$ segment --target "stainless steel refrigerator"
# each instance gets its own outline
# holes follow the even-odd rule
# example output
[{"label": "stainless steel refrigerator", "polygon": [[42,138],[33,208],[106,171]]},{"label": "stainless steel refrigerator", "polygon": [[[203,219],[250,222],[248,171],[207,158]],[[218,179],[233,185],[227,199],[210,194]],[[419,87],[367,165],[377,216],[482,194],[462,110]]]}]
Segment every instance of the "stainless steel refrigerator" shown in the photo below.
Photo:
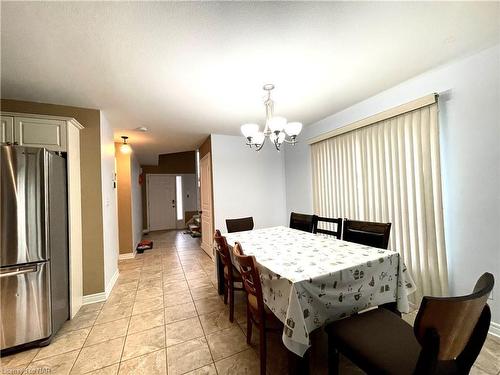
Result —
[{"label": "stainless steel refrigerator", "polygon": [[35,148],[7,145],[0,145],[0,350],[4,352],[49,342],[51,337],[69,317],[69,285],[67,212],[66,163],[65,158],[43,148]]}]

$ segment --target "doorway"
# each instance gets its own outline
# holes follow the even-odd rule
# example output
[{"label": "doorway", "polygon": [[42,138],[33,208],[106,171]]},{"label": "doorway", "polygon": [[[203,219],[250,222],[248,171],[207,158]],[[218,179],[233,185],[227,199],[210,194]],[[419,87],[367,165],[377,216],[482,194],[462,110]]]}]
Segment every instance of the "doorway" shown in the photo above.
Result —
[{"label": "doorway", "polygon": [[201,216],[202,228],[202,241],[201,248],[213,259],[213,232],[214,234],[212,215],[212,181],[211,164],[210,153],[207,153],[200,161],[200,192],[201,208],[202,212]]},{"label": "doorway", "polygon": [[147,191],[148,225],[150,231],[173,229],[176,228],[176,175],[147,174]]}]

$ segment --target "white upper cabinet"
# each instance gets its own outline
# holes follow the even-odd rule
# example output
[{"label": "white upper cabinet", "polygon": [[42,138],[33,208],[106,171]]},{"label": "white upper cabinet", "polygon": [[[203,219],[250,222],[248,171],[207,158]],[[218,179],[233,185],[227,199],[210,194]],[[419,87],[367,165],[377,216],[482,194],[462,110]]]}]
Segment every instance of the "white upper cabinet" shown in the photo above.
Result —
[{"label": "white upper cabinet", "polygon": [[[63,120],[50,119],[27,117],[16,117],[14,119],[14,140],[17,144],[29,147],[44,147],[53,151],[66,151],[67,147],[67,138],[66,134],[67,130],[67,122]],[[2,118],[2,126],[3,124],[3,116]]]},{"label": "white upper cabinet", "polygon": [[9,116],[1,116],[0,135],[0,143],[4,143],[6,142],[13,143],[14,141],[14,118]]}]

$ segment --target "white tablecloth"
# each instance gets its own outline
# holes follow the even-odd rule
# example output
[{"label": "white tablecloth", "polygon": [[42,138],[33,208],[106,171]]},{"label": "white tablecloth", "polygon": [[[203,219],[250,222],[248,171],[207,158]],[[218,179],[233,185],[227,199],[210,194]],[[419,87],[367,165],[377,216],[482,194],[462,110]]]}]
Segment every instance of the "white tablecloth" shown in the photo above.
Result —
[{"label": "white tablecloth", "polygon": [[236,241],[240,242],[246,255],[254,255],[259,264],[265,303],[284,324],[283,341],[287,348],[302,357],[310,345],[309,333],[329,322],[343,318],[370,307],[396,301],[398,309],[402,312],[408,312],[409,308],[408,295],[415,291],[414,284],[398,253],[394,251],[375,248],[339,240],[332,237],[304,232],[281,226],[256,230],[226,234],[228,245],[233,246]]}]

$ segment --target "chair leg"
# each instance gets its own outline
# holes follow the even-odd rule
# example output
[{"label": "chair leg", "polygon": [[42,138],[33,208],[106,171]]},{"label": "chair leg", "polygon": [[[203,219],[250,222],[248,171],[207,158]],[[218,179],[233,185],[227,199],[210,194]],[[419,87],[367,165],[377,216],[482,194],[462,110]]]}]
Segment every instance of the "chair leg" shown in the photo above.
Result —
[{"label": "chair leg", "polygon": [[229,319],[232,324],[234,321],[234,289],[231,285],[229,288],[228,294],[229,292],[229,300],[230,312]]},{"label": "chair leg", "polygon": [[262,375],[266,375],[266,361],[267,358],[266,340],[265,321],[263,318],[259,325],[259,338],[260,366],[260,374]]},{"label": "chair leg", "polygon": [[339,373],[339,353],[336,347],[335,348],[335,344],[334,340],[331,335],[328,335],[328,375],[338,375]]},{"label": "chair leg", "polygon": [[226,282],[224,282],[224,304],[227,305],[228,301],[228,286]]},{"label": "chair leg", "polygon": [[398,310],[397,306],[397,302],[390,302],[392,303],[387,303],[379,306],[380,308],[384,308],[392,312],[401,318],[402,316],[401,312]]},{"label": "chair leg", "polygon": [[288,350],[288,373],[291,375],[309,375],[309,351],[305,352],[304,357],[301,357],[294,353]]},{"label": "chair leg", "polygon": [[247,302],[247,339],[247,343],[249,346],[251,342],[252,332],[252,322],[250,314],[250,310]]}]

